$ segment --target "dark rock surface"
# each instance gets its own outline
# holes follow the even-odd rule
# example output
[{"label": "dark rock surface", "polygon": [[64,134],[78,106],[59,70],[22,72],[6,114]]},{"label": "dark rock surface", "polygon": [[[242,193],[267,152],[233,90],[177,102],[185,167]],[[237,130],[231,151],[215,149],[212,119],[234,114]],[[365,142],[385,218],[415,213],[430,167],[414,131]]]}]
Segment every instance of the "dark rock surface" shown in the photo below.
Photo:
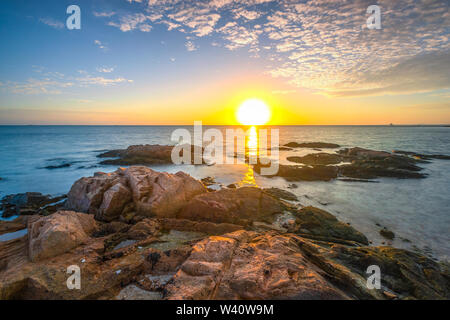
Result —
[{"label": "dark rock surface", "polygon": [[318,142],[312,142],[300,143],[294,142],[290,142],[286,144],[285,143],[284,147],[293,148],[320,148],[324,149],[329,148],[338,148],[341,146],[340,145],[332,143]]}]

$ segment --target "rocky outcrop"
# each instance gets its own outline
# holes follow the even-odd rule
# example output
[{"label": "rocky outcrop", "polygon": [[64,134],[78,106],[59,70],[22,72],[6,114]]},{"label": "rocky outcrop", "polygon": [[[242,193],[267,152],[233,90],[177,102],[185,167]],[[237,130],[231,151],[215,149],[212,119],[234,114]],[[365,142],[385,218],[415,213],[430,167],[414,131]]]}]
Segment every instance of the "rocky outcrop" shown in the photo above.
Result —
[{"label": "rocky outcrop", "polygon": [[171,174],[163,172],[158,172],[146,167],[135,166],[125,169],[119,169],[112,173],[98,173],[88,178],[82,178],[75,183],[68,194],[67,209],[94,214],[97,220],[111,221],[132,211],[141,216],[155,216],[172,217],[196,195],[207,192],[202,183],[182,172]]},{"label": "rocky outcrop", "polygon": [[393,153],[410,156],[416,158],[416,159],[425,160],[425,161],[435,159],[446,160],[450,160],[450,156],[449,155],[433,154],[424,154],[413,152],[398,150],[393,150]]},{"label": "rocky outcrop", "polygon": [[96,223],[93,216],[81,213],[70,211],[60,211],[47,217],[43,217],[29,224],[28,228],[29,232],[28,239],[29,257],[31,261],[36,261],[56,256],[66,252],[82,244],[86,244],[90,236],[96,229]]},{"label": "rocky outcrop", "polygon": [[19,194],[7,195],[2,199],[0,209],[3,210],[3,217],[7,218],[16,215],[27,215],[40,214],[44,215],[53,213],[63,207],[63,201],[66,197],[65,195],[56,197],[52,197],[49,195],[44,195],[40,193],[36,192],[28,192]]},{"label": "rocky outcrop", "polygon": [[291,201],[298,201],[298,197],[294,194],[291,192],[281,189],[273,187],[269,188],[264,188],[263,191],[269,194],[278,199],[281,199]]},{"label": "rocky outcrop", "polygon": [[294,142],[290,142],[286,144],[283,146],[290,148],[320,148],[324,149],[329,148],[338,148],[341,146],[340,145],[332,143],[318,142],[312,142],[300,143]]},{"label": "rocky outcrop", "polygon": [[323,210],[309,206],[299,210],[294,215],[296,218],[296,223],[295,232],[305,237],[312,238],[329,242],[342,242],[347,244],[351,244],[351,242],[367,245],[369,244],[368,240],[364,235],[347,224],[341,222],[333,215]]},{"label": "rocky outcrop", "polygon": [[[112,150],[98,155],[99,158],[118,158],[116,159],[110,159],[102,161],[101,164],[112,165],[147,165],[168,164],[172,163],[172,152],[175,146],[159,145],[134,145],[129,147],[126,149]],[[203,148],[196,146],[188,146],[185,148],[190,148],[191,152],[191,162],[194,163],[194,158],[196,152],[201,156],[203,151]],[[180,147],[180,156],[183,156],[183,148]]]},{"label": "rocky outcrop", "polygon": [[305,164],[308,165],[325,165],[336,164],[341,163],[343,159],[340,155],[336,154],[326,153],[316,153],[312,154],[309,154],[305,156],[301,157],[296,156],[288,157],[287,156],[287,160],[292,162]]},{"label": "rocky outcrop", "polygon": [[243,187],[235,189],[224,189],[199,195],[194,198],[178,213],[176,218],[200,221],[206,221],[218,223],[229,223],[243,225],[248,225],[252,220],[272,221],[274,215],[281,213],[285,210],[285,206],[277,199],[258,188],[250,187]]},{"label": "rocky outcrop", "polygon": [[269,233],[261,234],[244,231],[238,231],[219,237],[210,237],[194,245],[191,255],[183,264],[171,282],[167,285],[165,290],[167,299],[348,299],[347,295],[330,283],[320,275],[320,270],[307,260],[291,237]]},{"label": "rocky outcrop", "polygon": [[[325,166],[321,165],[311,166],[306,166],[284,165],[280,164],[278,172],[275,176],[282,177],[289,181],[329,181],[334,179],[338,177],[338,168],[333,166]],[[265,166],[261,164],[257,164],[253,166],[254,171],[259,174],[261,173],[261,169]]]}]

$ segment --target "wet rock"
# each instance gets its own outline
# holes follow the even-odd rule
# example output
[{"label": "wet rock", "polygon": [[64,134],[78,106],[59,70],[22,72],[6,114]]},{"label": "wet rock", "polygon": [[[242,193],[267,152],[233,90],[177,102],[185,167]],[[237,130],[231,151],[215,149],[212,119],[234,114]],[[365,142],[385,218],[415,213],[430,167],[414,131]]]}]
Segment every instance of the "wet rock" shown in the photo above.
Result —
[{"label": "wet rock", "polygon": [[287,156],[287,160],[292,162],[305,164],[308,165],[325,165],[336,164],[341,163],[343,159],[340,155],[327,153],[314,153],[316,154],[311,154],[301,157],[296,156],[288,157]]},{"label": "wet rock", "polygon": [[318,269],[306,259],[290,236],[283,236],[268,232],[263,234],[243,231],[238,231],[221,237],[210,237],[198,243],[194,246],[191,254],[165,289],[167,299],[348,299],[348,296],[321,276]]},{"label": "wet rock", "polygon": [[202,194],[195,197],[177,214],[177,218],[199,221],[206,221],[218,223],[228,223],[245,225],[254,220],[260,220],[271,221],[274,214],[282,213],[285,207],[280,201],[258,188],[252,187],[243,187],[236,189],[222,189],[218,191]]},{"label": "wet rock", "polygon": [[[127,148],[128,149],[118,150],[112,150],[98,155],[99,158],[120,157],[117,159],[110,159],[102,161],[101,164],[112,165],[144,165],[167,164],[173,163],[171,157],[174,146],[160,145],[134,145]],[[202,154],[203,148],[196,146],[188,146],[191,150],[191,161],[194,162],[194,154],[198,153]],[[180,147],[180,156],[183,156],[183,151]]]},{"label": "wet rock", "polygon": [[396,237],[395,236],[394,232],[391,231],[386,228],[384,228],[379,231],[380,235],[387,239],[392,240]]},{"label": "wet rock", "polygon": [[334,216],[326,211],[314,207],[308,206],[297,211],[294,215],[296,218],[296,233],[301,234],[302,236],[314,238],[320,240],[324,240],[328,242],[337,242],[344,241],[347,245],[349,240],[358,243],[368,245],[368,240],[364,235],[347,224],[341,222]]},{"label": "wet rock", "polygon": [[449,155],[429,154],[423,154],[412,152],[405,151],[399,150],[393,150],[393,153],[405,155],[413,157],[418,159],[425,160],[425,161],[435,159],[446,160],[450,160],[450,156]]},{"label": "wet rock", "polygon": [[8,217],[16,215],[29,215],[40,214],[44,215],[46,214],[55,212],[60,209],[64,206],[63,201],[66,197],[65,195],[61,196],[55,197],[54,198],[49,195],[44,195],[40,193],[36,192],[26,192],[28,193],[15,194],[6,196],[2,199],[1,203],[1,207],[3,211],[3,217]]},{"label": "wet rock", "polygon": [[[338,175],[338,171],[337,167],[331,166],[326,166],[318,165],[309,167],[309,166],[280,165],[276,176],[282,177],[289,181],[329,181],[335,179]],[[265,166],[261,164],[257,164],[252,167],[256,173],[260,174],[261,168]]]},{"label": "wet rock", "polygon": [[71,211],[61,211],[46,217],[43,217],[29,224],[29,256],[31,261],[35,261],[59,255],[68,251],[80,245],[88,242],[90,235],[92,235],[96,228],[96,223],[93,216]]},{"label": "wet rock", "polygon": [[12,221],[0,221],[0,235],[8,233],[14,232],[25,229],[27,226],[28,217],[26,216],[19,216],[19,217],[15,219]]},{"label": "wet rock", "polygon": [[291,192],[277,188],[273,187],[271,188],[264,188],[263,191],[275,197],[275,198],[282,199],[290,201],[298,201],[298,197],[294,194]]},{"label": "wet rock", "polygon": [[299,143],[295,142],[291,142],[284,145],[285,147],[294,148],[320,148],[324,149],[329,148],[338,148],[341,146],[340,145],[332,143],[316,142]]},{"label": "wet rock", "polygon": [[56,169],[67,168],[73,166],[69,163],[63,163],[65,164],[55,165],[50,165],[43,167],[46,169],[53,170],[51,169]]},{"label": "wet rock", "polygon": [[206,177],[200,180],[206,187],[216,184],[215,178],[207,176],[209,177]]},{"label": "wet rock", "polygon": [[[395,295],[400,299],[449,299],[450,295],[448,276],[439,264],[419,254],[405,250],[388,247],[348,247],[336,245],[330,247],[313,245],[312,243],[299,239],[302,250],[308,254],[310,260],[316,264],[339,284],[346,287],[349,292],[359,299],[390,299],[381,292],[387,291]],[[367,277],[367,268],[372,265],[379,266],[382,273],[381,286],[383,291],[375,290],[369,290],[366,285]]]},{"label": "wet rock", "polygon": [[395,155],[387,152],[370,150],[356,147],[354,148],[340,150],[339,152],[347,161],[351,161],[351,164],[339,166],[339,171],[341,175],[351,178],[364,179],[373,179],[379,177],[410,178],[426,178],[425,174],[418,172],[423,169],[417,165],[418,161],[410,157]]}]

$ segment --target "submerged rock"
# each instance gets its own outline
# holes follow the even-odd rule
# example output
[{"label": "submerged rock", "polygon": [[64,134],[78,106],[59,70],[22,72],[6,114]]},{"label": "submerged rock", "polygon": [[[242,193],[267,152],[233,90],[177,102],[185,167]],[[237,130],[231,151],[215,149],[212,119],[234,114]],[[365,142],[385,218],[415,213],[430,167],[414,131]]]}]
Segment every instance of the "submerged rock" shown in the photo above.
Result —
[{"label": "submerged rock", "polygon": [[450,156],[449,155],[431,154],[422,154],[413,152],[398,150],[393,150],[393,153],[405,155],[413,157],[418,159],[425,160],[437,159],[444,160],[450,160]]},{"label": "submerged rock", "polygon": [[340,145],[332,143],[318,142],[311,142],[303,143],[291,142],[284,145],[285,147],[294,148],[324,148],[322,149],[331,148],[338,148],[341,146]]},{"label": "submerged rock", "polygon": [[298,197],[293,193],[285,190],[273,187],[269,188],[264,188],[263,191],[275,197],[276,198],[291,201],[298,201]]},{"label": "submerged rock", "polygon": [[[278,172],[275,176],[282,177],[289,181],[329,181],[337,178],[338,174],[338,169],[333,166],[326,166],[318,165],[309,167],[309,166],[282,165],[281,165],[280,163]],[[264,165],[260,164],[257,164],[253,166],[255,172],[260,173]]]},{"label": "submerged rock", "polygon": [[54,197],[37,192],[29,192],[25,193],[15,194],[5,196],[1,202],[1,208],[3,211],[3,217],[7,218],[16,215],[29,215],[40,214],[44,215],[55,212],[60,209],[64,206],[63,202],[66,197],[65,195]]},{"label": "submerged rock", "polygon": [[384,228],[379,231],[380,235],[387,239],[392,240],[396,237],[395,236],[394,232],[391,231],[385,228]]},{"label": "submerged rock", "polygon": [[218,191],[201,194],[193,198],[176,216],[176,218],[200,221],[208,221],[218,223],[228,223],[246,225],[255,220],[272,221],[273,215],[284,212],[285,207],[280,201],[258,188],[252,187],[244,187],[236,189],[222,189]]},{"label": "submerged rock", "polygon": [[327,153],[317,153],[313,154],[309,154],[305,156],[301,157],[296,156],[288,157],[287,156],[287,160],[293,162],[298,163],[302,163],[308,165],[323,165],[336,164],[341,163],[343,159],[340,155]]}]

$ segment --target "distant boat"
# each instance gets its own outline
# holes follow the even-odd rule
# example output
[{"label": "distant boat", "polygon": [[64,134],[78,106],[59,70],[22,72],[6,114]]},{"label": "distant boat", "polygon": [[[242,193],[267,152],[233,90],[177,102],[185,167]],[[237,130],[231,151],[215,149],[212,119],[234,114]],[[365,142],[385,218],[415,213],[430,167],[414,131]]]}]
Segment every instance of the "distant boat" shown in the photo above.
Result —
[{"label": "distant boat", "polygon": [[394,124],[392,123],[390,123],[390,126],[394,126]]}]

